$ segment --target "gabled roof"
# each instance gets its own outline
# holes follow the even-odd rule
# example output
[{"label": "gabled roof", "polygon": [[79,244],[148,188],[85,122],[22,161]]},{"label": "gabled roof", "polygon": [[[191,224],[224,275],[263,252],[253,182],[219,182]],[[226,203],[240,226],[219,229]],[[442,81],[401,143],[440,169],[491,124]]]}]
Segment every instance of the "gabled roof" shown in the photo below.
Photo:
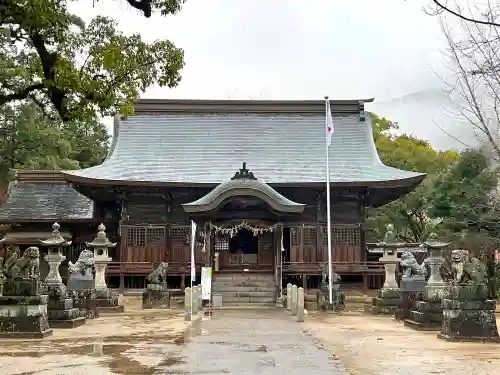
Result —
[{"label": "gabled roof", "polygon": [[[5,203],[0,208],[0,223],[5,222],[44,221],[59,221],[88,220],[93,218],[94,205],[93,201],[79,193],[62,180],[62,176],[58,172],[34,171],[32,172],[21,173],[22,177],[18,180],[10,183]],[[25,177],[30,173],[37,177]]]},{"label": "gabled roof", "polygon": [[232,179],[220,184],[206,195],[193,202],[182,204],[185,211],[189,213],[200,212],[206,212],[216,210],[224,202],[233,197],[241,197],[250,196],[258,198],[265,202],[274,210],[278,212],[295,213],[302,213],[306,204],[296,203],[285,197],[263,182],[259,181],[246,167],[246,163],[244,161],[243,166],[235,175]]},{"label": "gabled roof", "polygon": [[[218,184],[229,179],[232,172],[240,166],[242,161],[247,161],[261,181],[270,184],[324,183],[326,179],[325,166],[325,101],[197,101],[145,100],[138,103],[135,115],[125,119],[116,119],[113,146],[109,156],[101,165],[81,170],[64,171],[66,180],[83,183],[108,183],[117,184],[140,183]],[[423,174],[405,171],[386,166],[381,162],[374,145],[371,120],[361,101],[331,101],[332,113],[334,120],[334,133],[329,151],[330,165],[330,180],[332,184],[374,185],[390,181],[398,185],[416,184],[424,178]]]}]

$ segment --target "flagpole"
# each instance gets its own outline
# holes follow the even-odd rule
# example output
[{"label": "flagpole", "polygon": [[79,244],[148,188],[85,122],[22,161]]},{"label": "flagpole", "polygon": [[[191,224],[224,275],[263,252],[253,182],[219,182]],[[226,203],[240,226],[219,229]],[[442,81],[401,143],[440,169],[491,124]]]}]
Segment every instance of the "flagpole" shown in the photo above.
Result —
[{"label": "flagpole", "polygon": [[190,243],[191,261],[191,270],[190,285],[191,289],[190,298],[190,311],[191,319],[192,321],[193,311],[193,283],[195,275],[195,266],[194,251],[196,235],[196,225],[193,220],[192,222],[191,220],[191,239]]},{"label": "flagpole", "polygon": [[333,303],[333,283],[332,276],[333,272],[332,259],[331,232],[331,218],[330,191],[330,179],[329,156],[329,143],[327,135],[328,119],[328,113],[329,109],[328,96],[325,96],[325,138],[326,160],[326,193],[327,197],[326,201],[327,207],[327,237],[328,245],[327,243],[328,259],[328,273],[329,277],[328,284],[329,297],[329,301],[330,307]]}]

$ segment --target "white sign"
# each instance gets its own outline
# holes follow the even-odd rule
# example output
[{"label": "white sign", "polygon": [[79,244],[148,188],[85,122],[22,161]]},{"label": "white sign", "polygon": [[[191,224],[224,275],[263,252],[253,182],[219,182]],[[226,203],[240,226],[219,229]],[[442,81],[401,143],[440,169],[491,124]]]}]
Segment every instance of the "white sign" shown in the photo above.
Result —
[{"label": "white sign", "polygon": [[202,267],[201,272],[201,276],[202,296],[202,300],[210,300],[211,298],[211,291],[212,271],[212,267]]}]

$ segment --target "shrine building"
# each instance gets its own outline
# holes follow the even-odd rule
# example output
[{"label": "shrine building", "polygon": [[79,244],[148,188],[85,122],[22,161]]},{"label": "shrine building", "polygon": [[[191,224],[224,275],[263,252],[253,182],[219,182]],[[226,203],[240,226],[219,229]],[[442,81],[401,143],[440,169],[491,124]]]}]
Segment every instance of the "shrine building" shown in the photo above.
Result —
[{"label": "shrine building", "polygon": [[[325,101],[164,100],[144,99],[137,102],[134,115],[115,119],[113,139],[109,154],[101,165],[79,170],[57,171],[17,170],[15,180],[10,184],[6,201],[0,209],[0,224],[10,224],[10,229],[0,243],[22,247],[39,244],[38,240],[50,234],[52,224],[57,221],[64,236],[74,242],[65,250],[68,260],[75,261],[86,242],[94,239],[99,223],[105,223],[109,239],[119,244],[110,254],[114,260],[107,268],[108,286],[123,289],[144,288],[145,276],[160,262],[168,262],[169,284],[178,287],[186,285],[190,272],[190,220],[197,222],[195,257],[198,278],[203,265],[215,267],[215,273],[245,272],[269,274],[278,286],[290,281],[313,288],[318,286],[321,262],[327,262],[325,140]],[[366,208],[384,205],[410,192],[426,177],[422,174],[396,169],[382,164],[375,147],[370,114],[364,110],[364,103],[372,100],[331,100],[330,104],[334,123],[334,132],[329,150],[330,170],[333,269],[348,283],[358,283],[366,288],[379,286],[384,274],[382,263],[368,261],[363,228]]]}]

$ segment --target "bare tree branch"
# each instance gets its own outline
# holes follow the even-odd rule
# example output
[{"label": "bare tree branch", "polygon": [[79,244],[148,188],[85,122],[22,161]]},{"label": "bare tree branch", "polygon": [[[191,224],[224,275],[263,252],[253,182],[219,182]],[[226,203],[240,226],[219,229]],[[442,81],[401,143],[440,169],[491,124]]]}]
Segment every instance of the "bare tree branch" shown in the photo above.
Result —
[{"label": "bare tree branch", "polygon": [[482,25],[488,25],[498,27],[500,27],[500,23],[497,23],[490,20],[482,20],[467,16],[463,14],[459,11],[454,10],[447,5],[438,0],[433,0],[431,1],[435,4],[439,11],[443,12],[443,11],[448,13],[465,21],[474,23]]}]

